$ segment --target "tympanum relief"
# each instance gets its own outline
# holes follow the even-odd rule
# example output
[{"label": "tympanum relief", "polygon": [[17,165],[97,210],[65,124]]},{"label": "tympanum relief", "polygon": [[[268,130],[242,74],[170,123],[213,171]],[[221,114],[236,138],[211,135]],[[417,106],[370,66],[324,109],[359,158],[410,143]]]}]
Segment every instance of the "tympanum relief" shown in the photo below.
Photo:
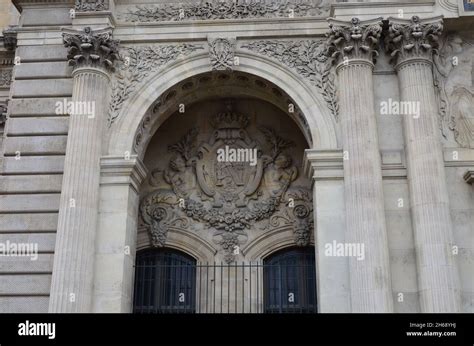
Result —
[{"label": "tympanum relief", "polygon": [[474,40],[456,34],[446,36],[441,39],[439,51],[434,57],[435,66],[434,71],[435,83],[439,104],[439,110],[441,118],[440,126],[445,137],[447,137],[450,129],[453,132],[455,141],[462,147],[467,148],[474,148]]},{"label": "tympanum relief", "polygon": [[[229,263],[235,260],[241,247],[258,234],[284,228],[289,229],[293,232],[295,245],[304,246],[309,244],[313,225],[312,205],[310,187],[302,177],[297,184],[298,169],[293,161],[291,151],[295,145],[293,141],[279,135],[275,129],[252,123],[251,118],[234,110],[232,103],[228,103],[222,111],[210,117],[203,142],[197,139],[201,129],[191,125],[186,134],[167,147],[171,156],[166,165],[151,170],[149,182],[151,189],[142,199],[140,205],[140,212],[142,227],[146,228],[150,235],[152,246],[157,247],[165,246],[168,232],[175,228],[180,228],[212,240],[220,250],[223,258]],[[211,232],[210,238],[200,232]]]}]

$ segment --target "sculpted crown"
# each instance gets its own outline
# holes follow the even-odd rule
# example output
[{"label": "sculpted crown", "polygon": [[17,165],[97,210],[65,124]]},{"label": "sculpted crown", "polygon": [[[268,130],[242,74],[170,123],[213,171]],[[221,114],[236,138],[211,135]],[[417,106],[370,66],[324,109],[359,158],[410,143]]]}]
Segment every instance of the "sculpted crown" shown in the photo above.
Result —
[{"label": "sculpted crown", "polygon": [[248,126],[249,122],[249,117],[245,115],[234,112],[232,103],[229,100],[226,105],[226,110],[215,115],[212,117],[211,122],[212,126],[217,129],[244,129]]},{"label": "sculpted crown", "polygon": [[328,40],[328,54],[338,62],[342,60],[353,59],[357,59],[374,60],[378,56],[377,47],[382,30],[382,18],[366,21],[361,21],[357,18],[352,18],[350,22],[336,20],[328,18],[330,30],[327,34]]},{"label": "sculpted crown", "polygon": [[112,39],[112,32],[110,28],[108,28],[97,30],[93,30],[89,27],[85,27],[83,31],[69,30],[63,32],[63,40],[64,44],[68,49],[68,53],[69,65],[76,67],[101,67],[109,70],[113,70],[113,63],[118,57],[118,41]]},{"label": "sculpted crown", "polygon": [[438,39],[443,30],[442,16],[428,19],[421,19],[417,16],[413,16],[410,20],[395,18],[389,18],[389,26],[388,35],[386,39],[387,50],[391,53],[393,63],[399,63],[411,58],[416,58],[418,57],[430,59],[438,46]]}]

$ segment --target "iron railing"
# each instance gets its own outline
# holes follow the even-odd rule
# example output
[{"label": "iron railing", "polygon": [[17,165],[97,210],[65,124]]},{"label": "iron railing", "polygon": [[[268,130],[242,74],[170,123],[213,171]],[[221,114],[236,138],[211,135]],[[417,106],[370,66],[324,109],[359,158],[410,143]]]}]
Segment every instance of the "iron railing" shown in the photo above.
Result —
[{"label": "iron railing", "polygon": [[316,294],[315,267],[311,264],[264,264],[260,263],[222,264],[160,264],[154,263],[137,263],[136,270],[134,305],[134,312],[139,313],[317,313]]}]

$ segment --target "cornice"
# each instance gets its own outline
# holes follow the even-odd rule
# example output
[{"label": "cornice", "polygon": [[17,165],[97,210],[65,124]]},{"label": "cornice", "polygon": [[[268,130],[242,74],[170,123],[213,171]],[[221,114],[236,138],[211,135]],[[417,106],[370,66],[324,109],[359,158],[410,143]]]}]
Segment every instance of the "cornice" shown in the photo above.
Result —
[{"label": "cornice", "polygon": [[36,7],[36,8],[44,6],[51,6],[68,7],[73,8],[74,6],[75,1],[73,0],[12,0],[13,3],[20,12],[24,9],[22,8],[31,7]]}]

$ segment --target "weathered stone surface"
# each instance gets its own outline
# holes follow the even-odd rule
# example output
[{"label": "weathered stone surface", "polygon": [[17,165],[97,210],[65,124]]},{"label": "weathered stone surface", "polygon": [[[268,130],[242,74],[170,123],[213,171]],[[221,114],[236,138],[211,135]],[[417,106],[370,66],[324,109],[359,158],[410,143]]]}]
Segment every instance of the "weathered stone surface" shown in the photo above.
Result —
[{"label": "weathered stone surface", "polygon": [[[4,233],[19,232],[56,232],[58,213],[39,213],[27,214],[25,211],[24,213],[12,214],[3,214],[0,218],[0,232]],[[41,237],[41,233],[39,236]]]},{"label": "weathered stone surface", "polygon": [[47,117],[9,118],[8,135],[20,136],[43,135],[67,135],[68,127],[68,116],[59,116],[57,117]]},{"label": "weathered stone surface", "polygon": [[2,158],[3,164],[2,172],[5,174],[62,174],[64,165],[64,156],[24,156],[19,159],[15,157],[6,157]]}]

